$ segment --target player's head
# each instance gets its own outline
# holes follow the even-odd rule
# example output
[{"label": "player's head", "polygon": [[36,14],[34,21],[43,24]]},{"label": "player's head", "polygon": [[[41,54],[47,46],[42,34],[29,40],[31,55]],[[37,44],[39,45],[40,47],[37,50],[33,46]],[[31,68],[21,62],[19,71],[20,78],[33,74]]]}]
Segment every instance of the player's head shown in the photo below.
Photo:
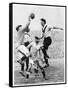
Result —
[{"label": "player's head", "polygon": [[39,41],[39,39],[36,35],[35,37],[35,41],[38,45]]},{"label": "player's head", "polygon": [[24,31],[22,32],[27,32],[27,34],[30,30],[27,26],[26,29],[23,29],[22,26],[23,25],[18,25],[16,28],[17,32],[21,30],[22,30]]},{"label": "player's head", "polygon": [[46,24],[46,20],[43,18],[39,19],[41,20],[41,25],[44,26]]},{"label": "player's head", "polygon": [[27,47],[30,43],[29,41],[25,42],[24,41],[24,45]]},{"label": "player's head", "polygon": [[17,32],[18,31],[22,29],[22,25],[18,25],[16,28]]}]

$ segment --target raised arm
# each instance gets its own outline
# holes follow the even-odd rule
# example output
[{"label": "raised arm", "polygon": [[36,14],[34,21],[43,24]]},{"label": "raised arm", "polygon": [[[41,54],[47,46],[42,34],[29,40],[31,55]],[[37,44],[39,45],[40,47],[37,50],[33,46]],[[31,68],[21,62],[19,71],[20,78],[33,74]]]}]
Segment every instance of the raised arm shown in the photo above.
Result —
[{"label": "raised arm", "polygon": [[26,25],[27,26],[29,26],[31,22],[31,19],[29,15],[28,20],[28,21]]},{"label": "raised arm", "polygon": [[31,46],[32,48],[32,42],[27,46],[28,50]]},{"label": "raised arm", "polygon": [[31,22],[35,17],[36,16],[32,13],[31,13],[28,18],[28,21],[27,26],[29,26]]}]

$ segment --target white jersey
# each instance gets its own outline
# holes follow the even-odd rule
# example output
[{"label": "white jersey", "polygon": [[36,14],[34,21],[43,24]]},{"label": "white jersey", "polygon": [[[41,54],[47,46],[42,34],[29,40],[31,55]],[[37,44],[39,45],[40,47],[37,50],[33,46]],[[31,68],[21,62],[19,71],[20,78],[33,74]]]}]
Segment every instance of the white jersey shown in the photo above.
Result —
[{"label": "white jersey", "polygon": [[46,26],[46,24],[43,28],[43,31],[45,27],[46,27],[45,32],[44,36],[45,34],[45,37],[47,37],[51,36],[51,30],[52,26],[47,25],[47,28]]},{"label": "white jersey", "polygon": [[43,44],[37,44],[34,42],[30,43],[30,46],[33,46],[31,47],[32,51],[36,51],[39,50],[42,45]]},{"label": "white jersey", "polygon": [[30,47],[31,47],[30,54],[32,55],[32,59],[35,60],[38,56],[38,51],[42,45],[43,44],[37,44],[34,42],[31,43],[27,46]]}]

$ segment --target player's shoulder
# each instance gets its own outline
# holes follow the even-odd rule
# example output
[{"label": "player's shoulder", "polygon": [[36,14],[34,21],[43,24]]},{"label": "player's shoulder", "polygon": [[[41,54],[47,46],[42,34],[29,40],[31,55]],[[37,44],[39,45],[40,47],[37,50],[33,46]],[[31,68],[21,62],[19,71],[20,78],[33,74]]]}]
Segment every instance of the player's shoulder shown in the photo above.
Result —
[{"label": "player's shoulder", "polygon": [[51,28],[53,26],[51,25],[47,25],[47,28]]},{"label": "player's shoulder", "polygon": [[30,42],[33,44],[35,44],[35,42]]},{"label": "player's shoulder", "polygon": [[31,40],[30,45],[33,45],[35,43],[32,41]]}]

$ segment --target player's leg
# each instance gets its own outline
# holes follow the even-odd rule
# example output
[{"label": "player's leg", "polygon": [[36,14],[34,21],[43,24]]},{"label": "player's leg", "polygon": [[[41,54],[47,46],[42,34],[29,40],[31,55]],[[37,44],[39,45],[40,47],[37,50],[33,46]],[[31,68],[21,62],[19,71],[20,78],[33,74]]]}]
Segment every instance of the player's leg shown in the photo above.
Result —
[{"label": "player's leg", "polygon": [[39,62],[40,61],[35,62],[37,63],[38,68],[40,68],[42,74],[44,79],[47,80],[45,71],[43,67],[42,68]]},{"label": "player's leg", "polygon": [[42,50],[44,59],[46,64],[49,65],[48,60],[49,56],[48,56],[46,51],[44,47]]},{"label": "player's leg", "polygon": [[29,66],[29,57],[27,57],[26,60],[26,72],[28,70]]},{"label": "player's leg", "polygon": [[24,62],[21,66],[21,71],[24,71]]},{"label": "player's leg", "polygon": [[47,68],[49,66],[48,57],[47,59],[46,52],[44,56],[44,57],[46,65],[47,65]]}]

